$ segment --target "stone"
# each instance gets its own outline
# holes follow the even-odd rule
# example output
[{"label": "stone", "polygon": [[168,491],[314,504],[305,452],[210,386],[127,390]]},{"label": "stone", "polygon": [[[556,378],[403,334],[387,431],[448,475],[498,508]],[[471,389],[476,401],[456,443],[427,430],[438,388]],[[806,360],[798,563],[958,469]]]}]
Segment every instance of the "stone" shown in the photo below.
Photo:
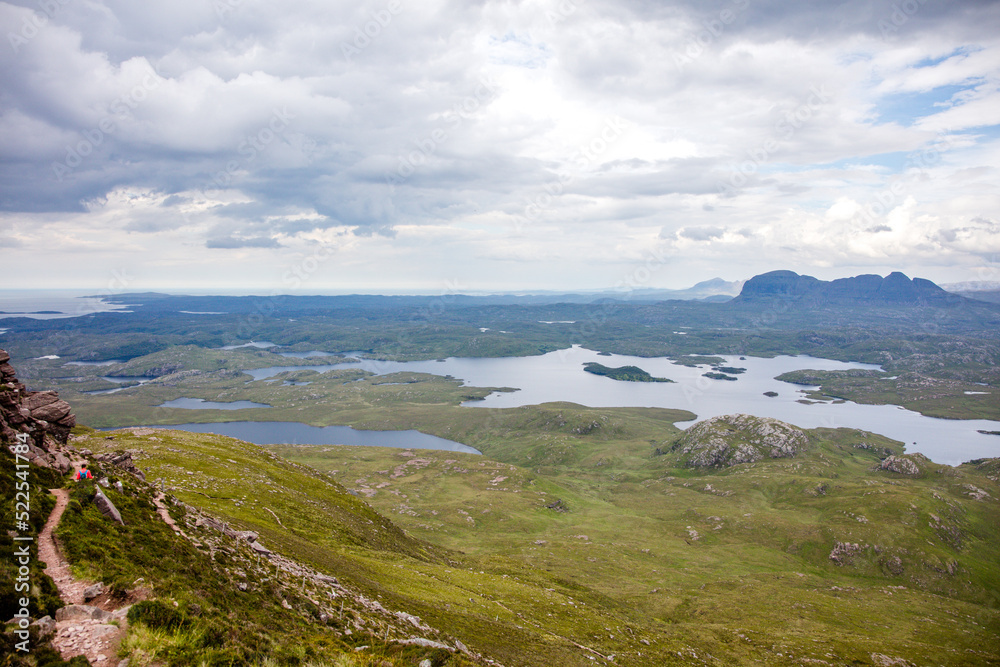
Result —
[{"label": "stone", "polygon": [[65,474],[69,472],[72,468],[72,463],[67,457],[60,452],[55,454],[53,462],[55,467],[62,473]]},{"label": "stone", "polygon": [[83,592],[83,596],[85,603],[101,595],[105,590],[105,586],[102,581],[95,584],[87,588]]},{"label": "stone", "polygon": [[249,543],[250,548],[260,554],[266,555],[272,553],[270,550],[265,547],[259,542],[255,541]]},{"label": "stone", "polygon": [[38,628],[39,638],[44,637],[55,632],[56,630],[56,621],[47,615],[35,621],[31,625]]},{"label": "stone", "polygon": [[95,485],[95,490],[94,501],[101,513],[120,524],[124,525],[124,522],[119,512],[110,499],[101,491],[99,487]]},{"label": "stone", "polygon": [[111,614],[94,606],[86,605],[68,605],[56,611],[56,622],[94,620],[101,622],[105,622],[111,619]]}]

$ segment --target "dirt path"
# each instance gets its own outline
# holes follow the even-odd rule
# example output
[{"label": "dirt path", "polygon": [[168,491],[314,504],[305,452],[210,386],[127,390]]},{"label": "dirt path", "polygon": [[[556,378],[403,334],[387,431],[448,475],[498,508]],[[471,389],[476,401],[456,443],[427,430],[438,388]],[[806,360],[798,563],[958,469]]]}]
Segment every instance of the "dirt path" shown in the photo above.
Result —
[{"label": "dirt path", "polygon": [[175,532],[184,537],[190,539],[180,528],[169,514],[168,509],[164,503],[165,495],[160,491],[154,498],[154,503],[157,509],[157,512],[166,524],[172,528]]},{"label": "dirt path", "polygon": [[[96,667],[119,664],[115,657],[123,632],[119,627],[94,619],[78,618],[74,620],[62,620],[56,622],[56,633],[52,641],[53,647],[66,659],[82,654]],[[92,584],[73,578],[69,564],[63,556],[53,534],[69,502],[70,494],[69,489],[53,489],[49,491],[56,496],[56,505],[38,538],[38,556],[46,565],[46,571],[56,584],[61,598],[68,605],[84,605],[84,591]],[[116,611],[105,596],[100,596],[103,603],[96,600],[89,602],[91,606],[101,608],[105,611]]]},{"label": "dirt path", "polygon": [[39,557],[47,566],[46,571],[56,584],[61,598],[68,604],[83,604],[83,592],[90,584],[76,580],[70,572],[69,565],[63,557],[55,540],[53,533],[59,522],[69,502],[70,493],[68,489],[53,489],[49,491],[56,496],[56,505],[39,536],[38,549]]}]

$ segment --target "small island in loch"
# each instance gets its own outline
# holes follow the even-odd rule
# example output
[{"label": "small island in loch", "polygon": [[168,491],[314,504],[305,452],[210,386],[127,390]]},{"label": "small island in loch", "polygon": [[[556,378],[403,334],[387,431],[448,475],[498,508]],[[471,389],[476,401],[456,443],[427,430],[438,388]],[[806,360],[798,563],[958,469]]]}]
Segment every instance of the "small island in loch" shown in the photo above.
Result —
[{"label": "small island in loch", "polygon": [[636,366],[628,365],[614,368],[605,366],[596,362],[588,362],[584,364],[584,370],[594,374],[608,377],[615,380],[634,382],[665,382],[669,383],[674,381],[668,378],[663,378],[655,377],[646,371]]}]

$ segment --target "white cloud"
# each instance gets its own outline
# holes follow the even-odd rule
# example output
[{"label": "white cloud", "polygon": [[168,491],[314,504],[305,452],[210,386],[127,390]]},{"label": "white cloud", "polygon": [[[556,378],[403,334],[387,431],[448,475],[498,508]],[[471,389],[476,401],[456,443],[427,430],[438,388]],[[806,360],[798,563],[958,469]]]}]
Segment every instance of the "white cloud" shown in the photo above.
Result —
[{"label": "white cloud", "polygon": [[[68,4],[25,42],[0,54],[0,239],[22,266],[43,260],[68,282],[94,273],[83,255],[126,266],[139,254],[149,283],[176,281],[180,266],[189,280],[281,282],[280,268],[320,244],[333,245],[339,254],[312,277],[315,286],[435,284],[460,278],[484,287],[599,287],[613,285],[650,251],[673,253],[652,285],[679,286],[726,272],[730,280],[774,268],[925,268],[958,280],[996,246],[996,232],[980,222],[997,209],[995,118],[1000,47],[993,3],[949,7],[927,4],[888,33],[880,22],[893,18],[893,2],[801,3],[731,0],[718,4],[532,0],[521,2],[301,2],[279,5],[250,0],[225,5],[191,1],[142,7],[118,0]],[[0,2],[0,32],[17,34],[37,11],[31,4]],[[272,276],[255,269],[267,256],[276,266]]]}]

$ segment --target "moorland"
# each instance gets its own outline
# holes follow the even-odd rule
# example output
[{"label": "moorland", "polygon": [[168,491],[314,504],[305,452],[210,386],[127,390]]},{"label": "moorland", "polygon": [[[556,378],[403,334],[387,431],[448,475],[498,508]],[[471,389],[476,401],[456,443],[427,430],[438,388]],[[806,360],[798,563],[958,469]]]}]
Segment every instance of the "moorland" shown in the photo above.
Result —
[{"label": "moorland", "polygon": [[[30,389],[58,389],[81,421],[70,444],[95,456],[130,456],[148,483],[106,463],[106,475],[126,482],[123,492],[107,491],[132,519],[125,527],[107,527],[84,498],[62,530],[79,576],[127,587],[139,577],[184,618],[171,626],[137,618],[120,650],[139,664],[193,664],[194,656],[215,655],[205,664],[501,664],[508,665],[815,664],[848,665],[996,664],[1000,648],[1000,488],[997,458],[942,466],[877,433],[844,428],[805,429],[752,415],[715,418],[684,431],[674,425],[697,417],[681,408],[592,408],[565,402],[488,410],[461,405],[513,387],[472,387],[455,378],[425,373],[377,373],[337,365],[349,357],[402,360],[536,355],[577,345],[607,353],[666,358],[740,375],[719,356],[797,354],[880,365],[881,371],[798,371],[783,380],[809,386],[814,396],[903,406],[933,417],[1000,419],[1000,306],[939,292],[935,287],[896,278],[831,287],[778,272],[728,302],[610,300],[576,303],[461,297],[204,297],[121,295],[132,311],[58,320],[6,319],[3,343]],[[238,410],[239,420],[298,422],[382,430],[416,429],[476,448],[482,455],[442,451],[284,444],[262,447],[219,436],[131,426],[234,420],[232,411],[158,408],[181,396],[220,402],[247,400],[272,407]],[[195,518],[205,516],[256,535],[270,550],[339,581],[340,597],[326,599],[316,579],[293,577],[237,542],[223,544]],[[160,524],[151,507],[156,488],[165,492],[173,514],[195,538],[188,542]],[[148,541],[148,559],[95,546],[109,541]],[[186,555],[201,584],[162,560],[172,550]],[[275,366],[291,367],[263,383],[245,372]],[[419,616],[418,625],[400,626],[385,610]],[[448,649],[405,644],[413,635],[433,638]],[[290,357],[277,354],[312,350],[327,356]],[[643,379],[626,370],[615,382]]]}]

